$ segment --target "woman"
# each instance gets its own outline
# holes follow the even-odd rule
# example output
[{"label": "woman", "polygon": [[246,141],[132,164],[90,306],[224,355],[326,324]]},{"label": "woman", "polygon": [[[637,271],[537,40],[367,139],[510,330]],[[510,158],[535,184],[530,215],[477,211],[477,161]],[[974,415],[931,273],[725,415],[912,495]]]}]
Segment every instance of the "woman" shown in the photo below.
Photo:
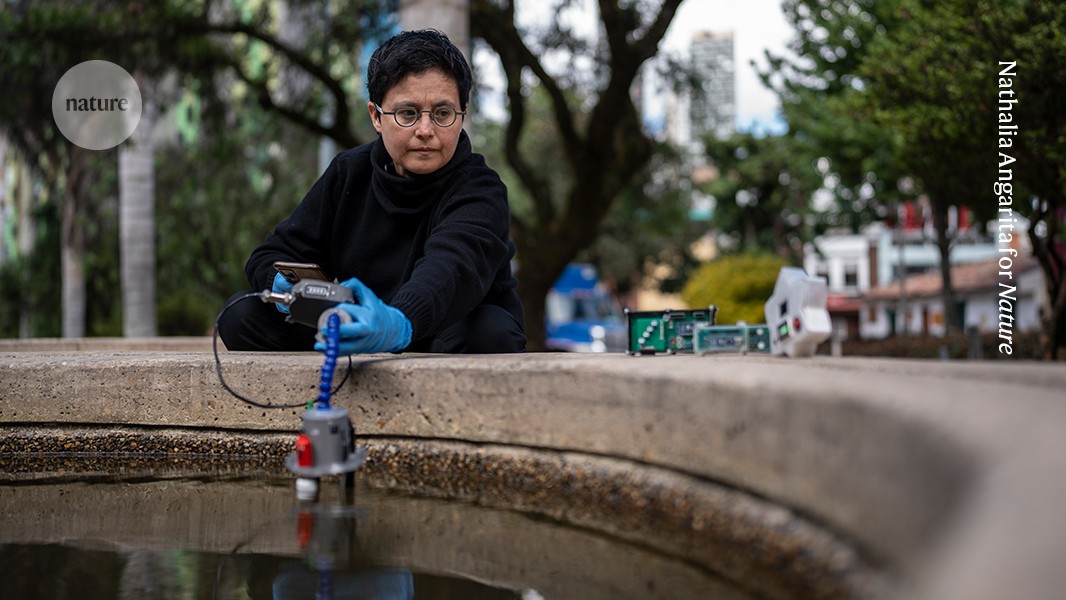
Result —
[{"label": "woman", "polygon": [[[473,76],[463,54],[440,31],[422,30],[401,33],[385,42],[372,56],[367,69],[368,113],[379,138],[371,143],[340,153],[298,206],[251,255],[245,269],[252,288],[288,292],[292,286],[273,266],[275,261],[318,263],[328,278],[335,278],[353,291],[358,303],[339,305],[354,321],[341,326],[341,353],[421,351],[455,353],[523,352],[524,346],[523,316],[510,266],[515,247],[509,239],[509,213],[506,188],[498,176],[472,148],[463,128]],[[229,350],[310,350],[314,345],[315,330],[285,322],[284,307],[243,301],[224,314],[218,331]]]}]

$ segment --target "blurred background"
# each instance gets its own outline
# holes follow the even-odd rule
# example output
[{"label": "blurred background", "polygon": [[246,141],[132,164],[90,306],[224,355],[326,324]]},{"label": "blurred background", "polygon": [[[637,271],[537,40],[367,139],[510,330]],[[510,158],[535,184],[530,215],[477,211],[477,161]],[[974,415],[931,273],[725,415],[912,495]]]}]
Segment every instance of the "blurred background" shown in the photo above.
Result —
[{"label": "blurred background", "polygon": [[[834,333],[824,352],[929,357],[1062,358],[1066,335],[1066,3],[1029,0],[757,0],[1,0],[0,19],[0,338],[115,336],[196,336],[208,334],[225,298],[247,286],[242,268],[249,253],[296,205],[337,151],[373,140],[363,79],[367,57],[382,40],[403,29],[437,27],[468,53],[477,81],[466,127],[479,151],[509,184],[518,279],[532,350],[610,351],[624,348],[622,306],[638,310],[719,306],[718,322],[759,322],[780,266],[795,265],[827,279]],[[111,150],[88,151],[68,142],[57,130],[49,101],[66,70],[92,59],[114,62],[135,77],[145,104],[133,137]],[[1010,335],[1011,355],[998,349]]]}]

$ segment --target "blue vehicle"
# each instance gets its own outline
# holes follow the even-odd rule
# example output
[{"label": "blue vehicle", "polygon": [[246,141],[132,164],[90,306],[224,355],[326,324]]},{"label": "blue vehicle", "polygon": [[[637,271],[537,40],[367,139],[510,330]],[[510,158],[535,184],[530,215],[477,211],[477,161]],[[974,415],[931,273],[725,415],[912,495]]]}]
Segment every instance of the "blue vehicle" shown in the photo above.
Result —
[{"label": "blue vehicle", "polygon": [[624,352],[627,346],[625,318],[616,300],[599,280],[596,268],[589,264],[575,263],[567,266],[547,295],[545,310],[546,345],[549,350],[575,352]]}]

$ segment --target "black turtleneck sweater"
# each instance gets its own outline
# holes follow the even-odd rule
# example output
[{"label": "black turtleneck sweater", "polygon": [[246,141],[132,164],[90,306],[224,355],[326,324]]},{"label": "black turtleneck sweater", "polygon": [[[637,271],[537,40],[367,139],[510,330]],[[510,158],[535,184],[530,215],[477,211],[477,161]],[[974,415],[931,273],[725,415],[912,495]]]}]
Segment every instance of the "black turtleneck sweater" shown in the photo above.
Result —
[{"label": "black turtleneck sweater", "polygon": [[524,322],[510,266],[515,249],[509,238],[509,213],[506,188],[496,172],[487,166],[482,156],[472,152],[469,137],[463,132],[451,161],[432,174],[401,177],[390,170],[392,161],[380,140],[340,153],[289,217],[281,223],[250,256],[245,269],[252,289],[270,289],[276,272],[272,265],[277,260],[318,263],[327,275],[341,281],[356,276],[387,303],[402,311],[412,323],[412,347],[459,320],[480,303],[502,306],[520,323]]}]

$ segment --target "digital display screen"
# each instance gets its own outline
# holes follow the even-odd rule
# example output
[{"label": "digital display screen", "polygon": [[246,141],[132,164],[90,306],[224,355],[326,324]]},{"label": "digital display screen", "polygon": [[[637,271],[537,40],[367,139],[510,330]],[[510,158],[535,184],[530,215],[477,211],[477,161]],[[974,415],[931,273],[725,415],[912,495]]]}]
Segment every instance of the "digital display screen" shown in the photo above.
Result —
[{"label": "digital display screen", "polygon": [[317,285],[306,285],[304,288],[304,295],[315,295],[323,297],[327,297],[329,294],[329,289],[327,286]]}]

